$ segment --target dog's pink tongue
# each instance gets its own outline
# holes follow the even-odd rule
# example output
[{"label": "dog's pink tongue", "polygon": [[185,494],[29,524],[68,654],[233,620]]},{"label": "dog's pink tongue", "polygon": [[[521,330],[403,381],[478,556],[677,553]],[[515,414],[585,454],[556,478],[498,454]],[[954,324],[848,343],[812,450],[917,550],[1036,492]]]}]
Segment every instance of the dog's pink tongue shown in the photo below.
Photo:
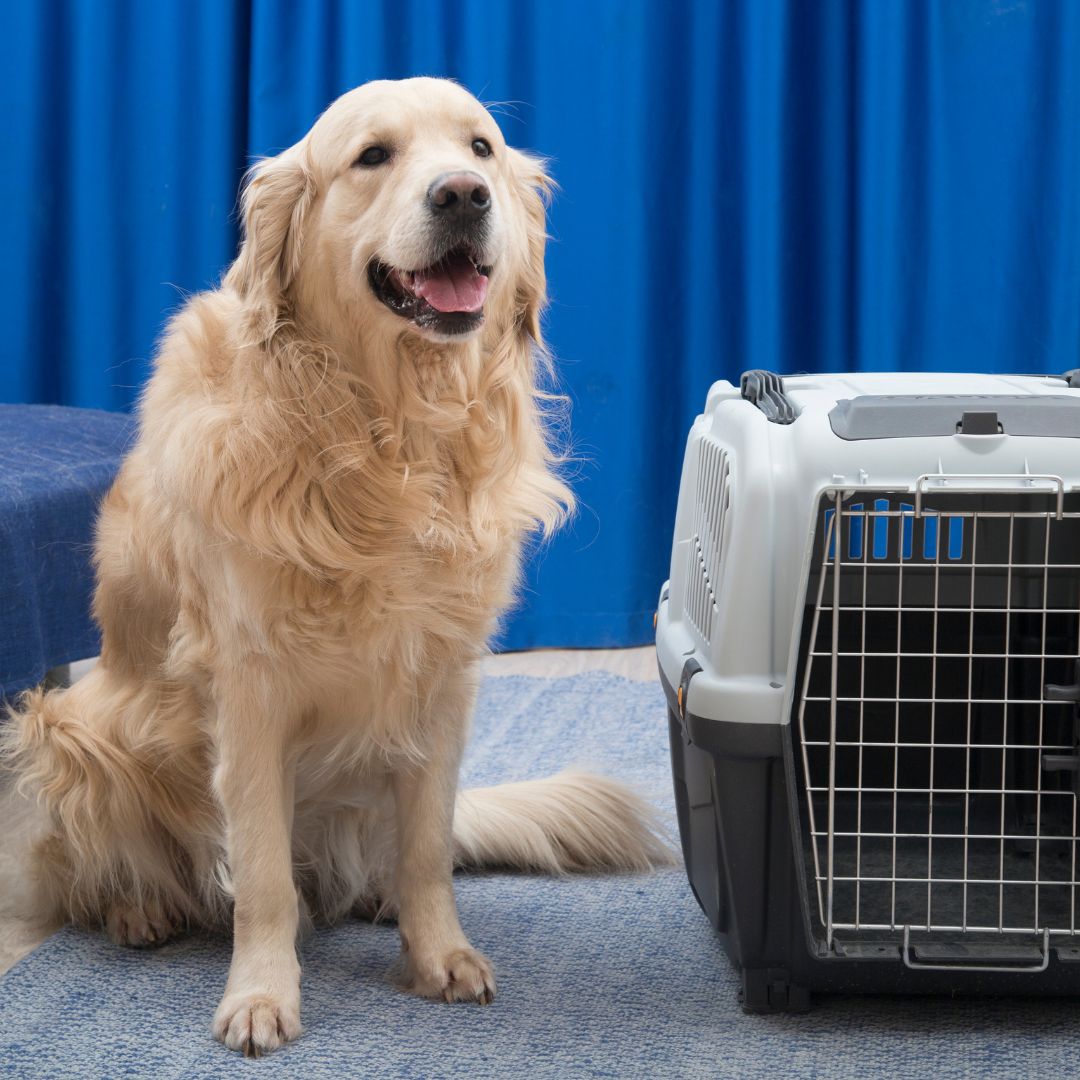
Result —
[{"label": "dog's pink tongue", "polygon": [[483,308],[488,286],[488,278],[478,272],[469,259],[463,256],[453,256],[429,269],[414,273],[412,291],[440,312],[475,312]]}]

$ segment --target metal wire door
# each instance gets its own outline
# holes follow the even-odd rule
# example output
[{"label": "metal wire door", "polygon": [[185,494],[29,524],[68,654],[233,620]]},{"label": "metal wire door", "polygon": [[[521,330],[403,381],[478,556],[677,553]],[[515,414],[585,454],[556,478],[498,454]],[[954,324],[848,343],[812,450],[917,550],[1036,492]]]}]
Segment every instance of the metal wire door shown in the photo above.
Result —
[{"label": "metal wire door", "polygon": [[1080,505],[1059,486],[1055,494],[924,493],[920,482],[916,496],[886,492],[831,495],[822,501],[804,633],[797,715],[807,833],[807,868],[826,940],[831,947],[835,932],[1076,933],[1077,916],[1077,714],[1080,691]]}]

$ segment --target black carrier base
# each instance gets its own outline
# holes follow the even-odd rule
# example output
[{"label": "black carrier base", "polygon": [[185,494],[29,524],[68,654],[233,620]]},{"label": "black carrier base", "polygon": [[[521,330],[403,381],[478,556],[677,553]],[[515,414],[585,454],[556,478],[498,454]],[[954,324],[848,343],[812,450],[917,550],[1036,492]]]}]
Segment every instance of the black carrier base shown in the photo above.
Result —
[{"label": "black carrier base", "polygon": [[689,883],[702,909],[718,932],[726,954],[743,979],[739,1002],[747,1013],[804,1012],[810,1007],[811,992],[967,995],[1080,995],[1080,938],[1062,938],[1062,944],[1011,940],[994,944],[968,936],[963,940],[921,935],[906,950],[902,934],[837,935],[831,949],[826,948],[824,932],[812,926],[802,848],[792,843],[801,833],[795,806],[789,725],[717,721],[681,712],[678,693],[659,673],[666,693],[674,789],[682,847]]}]

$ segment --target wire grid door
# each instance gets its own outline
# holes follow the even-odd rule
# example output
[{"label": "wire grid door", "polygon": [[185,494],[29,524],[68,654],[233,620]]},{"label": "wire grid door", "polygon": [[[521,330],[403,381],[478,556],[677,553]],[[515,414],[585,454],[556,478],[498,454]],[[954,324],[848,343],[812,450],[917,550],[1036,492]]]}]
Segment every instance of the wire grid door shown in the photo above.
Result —
[{"label": "wire grid door", "polygon": [[935,496],[933,510],[908,495],[864,493],[822,502],[816,561],[816,598],[805,653],[798,715],[812,877],[828,946],[836,931],[923,931],[1074,934],[1077,920],[1077,683],[1080,679],[1080,516],[1072,496],[1059,498],[1055,510],[1040,496]]}]

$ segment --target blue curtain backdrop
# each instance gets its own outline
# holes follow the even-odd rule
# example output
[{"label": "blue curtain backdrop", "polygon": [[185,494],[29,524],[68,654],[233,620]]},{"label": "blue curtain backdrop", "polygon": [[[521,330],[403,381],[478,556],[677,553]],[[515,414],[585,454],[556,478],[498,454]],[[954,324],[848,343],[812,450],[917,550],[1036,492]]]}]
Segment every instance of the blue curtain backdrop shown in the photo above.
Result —
[{"label": "blue curtain backdrop", "polygon": [[551,212],[549,335],[573,404],[582,511],[575,525],[534,559],[522,607],[506,629],[505,644],[612,645],[647,641],[656,591],[665,571],[683,438],[711,380],[754,366],[780,370],[903,369],[1058,371],[1080,364],[1080,5],[1072,0],[926,0],[689,2],[614,0],[398,0],[388,3],[191,0],[16,0],[0,10],[2,114],[0,317],[0,399],[128,409],[147,375],[157,332],[184,294],[212,285],[236,248],[235,194],[245,163],[291,144],[335,95],[367,79],[436,73],[458,79],[497,109],[509,141],[549,155],[562,190]]}]

